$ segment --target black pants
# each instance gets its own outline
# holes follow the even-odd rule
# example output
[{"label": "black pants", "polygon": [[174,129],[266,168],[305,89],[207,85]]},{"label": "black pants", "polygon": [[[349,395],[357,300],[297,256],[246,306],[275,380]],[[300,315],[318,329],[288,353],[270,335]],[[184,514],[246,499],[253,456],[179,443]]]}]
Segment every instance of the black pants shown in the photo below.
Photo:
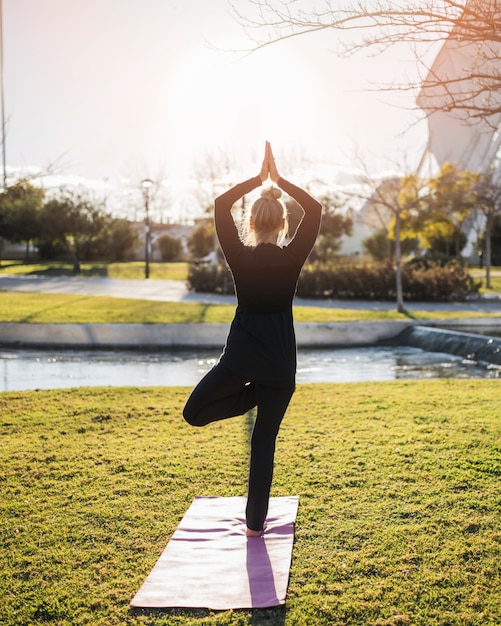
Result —
[{"label": "black pants", "polygon": [[219,363],[208,372],[192,392],[183,411],[183,415],[187,422],[194,426],[203,426],[212,422],[244,414],[257,405],[257,414],[251,441],[251,449],[246,518],[248,528],[261,531],[266,517],[273,474],[275,443],[281,422],[294,391],[294,382],[283,386],[269,386],[265,383],[247,380]]}]

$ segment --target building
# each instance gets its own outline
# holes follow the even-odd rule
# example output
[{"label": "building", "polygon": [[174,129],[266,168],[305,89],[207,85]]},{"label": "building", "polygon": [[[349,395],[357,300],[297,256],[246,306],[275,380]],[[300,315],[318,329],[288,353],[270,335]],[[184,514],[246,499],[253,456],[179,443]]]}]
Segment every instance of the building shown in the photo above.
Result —
[{"label": "building", "polygon": [[[469,0],[466,4],[462,18],[452,30],[439,51],[424,81],[416,103],[427,115],[429,137],[427,146],[418,170],[429,175],[430,169],[448,162],[456,164],[459,169],[485,172],[492,171],[501,179],[501,81],[501,38],[496,33],[496,23],[501,34],[501,8],[498,0]],[[492,34],[500,41],[492,40],[482,32],[488,15],[492,20]]]},{"label": "building", "polygon": [[[467,0],[462,16],[443,43],[421,87],[416,104],[426,113],[428,128],[428,143],[417,168],[417,174],[426,177],[435,175],[445,163],[453,163],[461,170],[477,172],[492,172],[501,185],[501,0]],[[354,216],[354,235],[343,242],[343,254],[353,254],[361,250],[363,239],[385,224],[378,225],[378,213],[389,223],[391,217],[384,213],[384,203],[378,202],[378,198],[386,195],[393,182],[389,179],[382,182],[371,198]],[[468,243],[462,254],[473,258],[475,244],[479,233],[483,228],[483,215],[474,215],[471,219]],[[487,35],[485,27],[488,22],[489,28]]]}]

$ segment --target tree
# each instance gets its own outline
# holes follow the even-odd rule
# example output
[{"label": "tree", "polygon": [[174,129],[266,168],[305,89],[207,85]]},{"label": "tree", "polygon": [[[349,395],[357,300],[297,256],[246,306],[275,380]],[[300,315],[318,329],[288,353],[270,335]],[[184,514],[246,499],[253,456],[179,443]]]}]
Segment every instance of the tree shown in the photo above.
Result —
[{"label": "tree", "polygon": [[[194,172],[197,183],[196,190],[196,195],[199,206],[207,216],[213,216],[214,199],[226,188],[232,186],[232,172],[236,171],[232,156],[227,149],[219,148],[212,150],[207,150],[200,155],[194,164]],[[242,210],[245,206],[244,199],[242,199]]]},{"label": "tree", "polygon": [[492,172],[478,175],[475,186],[475,196],[476,206],[485,218],[485,233],[484,237],[485,243],[485,257],[486,287],[492,289],[490,271],[493,260],[492,255],[492,250],[493,230],[497,219],[501,214],[501,185],[495,180]]},{"label": "tree", "polygon": [[390,260],[393,258],[394,248],[391,241],[388,236],[388,233],[386,229],[379,229],[371,235],[365,238],[362,242],[364,251],[377,261]]},{"label": "tree", "polygon": [[63,189],[58,196],[46,202],[41,213],[41,229],[39,235],[40,249],[46,253],[61,251],[69,255],[76,266],[81,261],[83,256],[89,258],[92,247],[92,243],[101,238],[106,229],[109,218],[104,211],[104,206],[100,203],[96,204],[88,197],[78,192]]},{"label": "tree", "polygon": [[[325,0],[316,4],[305,0],[249,0],[245,12],[236,8],[235,3],[230,2],[233,14],[249,36],[254,50],[286,39],[320,31],[333,30],[340,34],[354,33],[354,39],[339,38],[337,53],[347,55],[369,49],[381,53],[399,43],[405,43],[414,47],[416,59],[427,75],[423,86],[421,78],[401,84],[390,84],[379,87],[386,89],[413,91],[422,89],[420,106],[429,112],[450,111],[464,118],[484,120],[496,127],[501,112],[501,9],[497,0],[362,0],[344,5],[336,0]],[[449,51],[469,59],[458,68],[449,69],[444,65],[427,67],[422,59],[419,46],[428,48],[440,40],[444,41]]]},{"label": "tree", "polygon": [[423,181],[416,175],[407,175],[400,178],[397,185],[395,180],[390,181],[390,192],[387,197],[387,202],[386,206],[392,211],[394,216],[390,226],[389,235],[395,242],[396,289],[397,295],[397,308],[399,312],[406,312],[403,303],[402,272],[402,239],[413,239],[413,232],[406,232],[402,227],[402,222],[405,224],[411,214],[416,212],[419,213],[422,202],[422,197]]},{"label": "tree", "polygon": [[[362,179],[366,190],[358,196],[366,202],[367,212],[376,216],[381,222],[381,227],[387,231],[389,239],[394,240],[395,264],[395,284],[397,311],[406,313],[403,298],[402,273],[402,240],[415,238],[415,233],[408,229],[403,227],[409,220],[409,216],[415,213],[419,214],[419,210],[422,202],[423,182],[417,175],[411,174],[403,176],[394,176],[378,181],[366,174]],[[415,242],[413,242],[410,246],[414,247]]]},{"label": "tree", "polygon": [[194,258],[199,259],[207,256],[214,248],[215,230],[213,225],[205,224],[202,223],[195,227],[195,228],[187,241],[188,248]]},{"label": "tree", "polygon": [[110,242],[109,252],[110,256],[110,260],[120,261],[124,261],[132,257],[139,246],[140,240],[139,235],[128,220],[120,219],[114,219],[111,225]]},{"label": "tree", "polygon": [[433,242],[437,243],[439,250],[449,256],[459,257],[467,239],[464,229],[476,203],[475,188],[479,174],[465,170],[461,171],[454,165],[446,162],[441,168],[437,176],[431,178],[428,183],[428,192],[419,215],[415,216],[413,228],[421,238],[423,247],[428,248],[433,248]]},{"label": "tree", "polygon": [[167,262],[173,261],[177,259],[180,255],[182,251],[182,242],[179,238],[171,236],[166,234],[158,238],[157,243],[161,255],[162,261]]},{"label": "tree", "polygon": [[[501,214],[498,214],[493,217],[492,221],[491,238],[491,264],[497,266],[501,266]],[[485,240],[483,236],[480,240],[480,243],[483,244]]]},{"label": "tree", "polygon": [[29,250],[30,244],[38,234],[40,226],[39,220],[45,194],[44,190],[33,185],[27,180],[23,179],[18,181],[0,193],[0,238],[9,240],[13,242],[26,242],[26,261],[29,257]]},{"label": "tree", "polygon": [[131,258],[138,247],[139,247],[140,239],[138,234],[129,221],[124,219],[110,219],[107,228],[105,243],[104,258],[118,262],[125,261]]},{"label": "tree", "polygon": [[448,235],[438,234],[429,237],[428,242],[427,254],[430,258],[447,263],[453,258],[459,259],[460,254],[455,254],[451,255],[451,247],[458,250],[461,252],[467,243],[467,236],[459,228],[453,226]]},{"label": "tree", "polygon": [[341,240],[344,235],[351,236],[353,229],[353,221],[349,214],[350,210],[346,210],[346,201],[338,195],[325,195],[319,199],[323,206],[323,211],[319,237],[315,246],[315,251],[322,262],[328,262],[338,253],[341,246]]},{"label": "tree", "polygon": [[[388,229],[378,229],[377,231],[363,240],[362,244],[365,252],[371,256],[375,261],[393,260],[395,255],[395,241],[389,238]],[[408,255],[415,251],[418,243],[417,239],[401,239],[401,251],[402,255]]]}]

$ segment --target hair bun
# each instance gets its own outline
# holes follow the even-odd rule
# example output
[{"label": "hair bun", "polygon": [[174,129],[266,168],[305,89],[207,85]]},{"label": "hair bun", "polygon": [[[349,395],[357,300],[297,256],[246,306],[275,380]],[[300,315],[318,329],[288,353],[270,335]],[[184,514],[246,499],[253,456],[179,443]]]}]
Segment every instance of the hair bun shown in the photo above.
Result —
[{"label": "hair bun", "polygon": [[264,199],[271,200],[277,200],[282,197],[282,192],[278,187],[274,187],[273,186],[262,189],[261,193],[261,197]]}]

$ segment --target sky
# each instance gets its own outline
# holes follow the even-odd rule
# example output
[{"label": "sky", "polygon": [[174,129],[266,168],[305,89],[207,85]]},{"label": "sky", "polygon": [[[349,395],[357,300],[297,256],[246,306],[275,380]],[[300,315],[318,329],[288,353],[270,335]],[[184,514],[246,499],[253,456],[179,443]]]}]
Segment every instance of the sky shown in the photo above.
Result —
[{"label": "sky", "polygon": [[[374,58],[364,54],[343,60],[333,53],[339,34],[329,31],[294,38],[246,55],[235,50],[249,49],[250,42],[241,25],[232,17],[228,0],[3,0],[4,93],[6,126],[6,160],[10,172],[52,165],[63,178],[53,178],[51,183],[83,179],[95,188],[106,189],[114,210],[133,218],[138,211],[141,180],[150,177],[163,192],[159,219],[174,221],[189,219],[217,191],[214,177],[228,185],[258,174],[266,139],[271,141],[281,174],[301,185],[319,179],[328,186],[346,180],[337,172],[348,172],[363,165],[375,172],[407,160],[418,162],[426,144],[427,131],[423,116],[413,109],[413,101],[391,93],[377,93],[373,89],[374,82],[393,82],[417,71],[411,52],[399,48]],[[234,0],[234,5],[244,13],[253,6],[246,0]]]}]

